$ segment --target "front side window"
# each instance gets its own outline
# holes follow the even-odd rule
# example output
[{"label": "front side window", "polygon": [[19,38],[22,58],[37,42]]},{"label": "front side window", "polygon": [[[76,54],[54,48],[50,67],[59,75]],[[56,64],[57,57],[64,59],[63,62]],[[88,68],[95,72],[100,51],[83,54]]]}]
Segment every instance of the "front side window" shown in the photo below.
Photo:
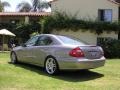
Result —
[{"label": "front side window", "polygon": [[98,17],[99,21],[101,21],[112,22],[112,9],[99,9],[98,12]]},{"label": "front side window", "polygon": [[38,39],[38,36],[34,37],[33,37],[30,39],[25,43],[27,47],[28,46],[34,46],[36,43]]},{"label": "front side window", "polygon": [[53,42],[51,38],[46,36],[43,36],[39,38],[36,44],[38,46],[49,45]]}]

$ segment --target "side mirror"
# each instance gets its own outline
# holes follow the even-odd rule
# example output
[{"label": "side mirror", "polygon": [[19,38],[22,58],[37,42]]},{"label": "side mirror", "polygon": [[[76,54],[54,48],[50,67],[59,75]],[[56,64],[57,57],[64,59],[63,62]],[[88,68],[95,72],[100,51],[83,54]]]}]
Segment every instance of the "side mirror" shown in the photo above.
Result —
[{"label": "side mirror", "polygon": [[26,44],[24,43],[20,45],[23,47],[26,47]]}]

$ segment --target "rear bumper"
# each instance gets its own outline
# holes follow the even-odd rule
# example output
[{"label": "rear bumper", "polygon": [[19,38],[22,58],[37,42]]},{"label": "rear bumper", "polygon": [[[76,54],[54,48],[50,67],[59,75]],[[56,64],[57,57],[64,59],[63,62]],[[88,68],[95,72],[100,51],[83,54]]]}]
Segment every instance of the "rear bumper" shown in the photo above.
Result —
[{"label": "rear bumper", "polygon": [[62,60],[58,62],[59,66],[59,68],[64,70],[67,69],[73,70],[86,69],[90,69],[97,68],[103,66],[104,66],[105,62],[105,59],[95,60],[90,60],[82,59],[84,60],[70,61],[72,60],[68,61],[70,60],[64,61],[62,61]]}]

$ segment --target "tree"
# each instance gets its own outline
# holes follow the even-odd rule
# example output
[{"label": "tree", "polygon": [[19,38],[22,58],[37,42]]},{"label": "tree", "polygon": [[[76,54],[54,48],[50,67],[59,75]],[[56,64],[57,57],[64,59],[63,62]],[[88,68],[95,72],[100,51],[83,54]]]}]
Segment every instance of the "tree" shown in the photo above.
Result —
[{"label": "tree", "polygon": [[48,2],[40,0],[31,0],[32,6],[30,3],[26,2],[22,2],[17,5],[17,9],[18,8],[20,12],[29,12],[30,11],[35,12],[39,12],[43,11],[44,8],[49,8],[50,6]]},{"label": "tree", "polygon": [[5,7],[10,7],[10,4],[7,2],[1,2],[1,0],[0,1],[0,12],[3,12]]},{"label": "tree", "polygon": [[50,3],[45,2],[47,1],[41,1],[43,2],[38,2],[37,9],[39,12],[43,11],[44,8],[48,9],[50,7]]},{"label": "tree", "polygon": [[19,10],[19,12],[29,12],[32,8],[32,6],[27,2],[24,1],[20,3],[17,5],[17,7]]}]

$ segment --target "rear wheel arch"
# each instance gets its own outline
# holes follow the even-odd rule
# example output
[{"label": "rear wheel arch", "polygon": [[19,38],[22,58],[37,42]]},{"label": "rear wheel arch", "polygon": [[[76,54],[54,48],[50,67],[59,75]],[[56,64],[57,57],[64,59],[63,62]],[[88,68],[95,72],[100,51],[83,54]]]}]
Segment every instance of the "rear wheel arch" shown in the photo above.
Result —
[{"label": "rear wheel arch", "polygon": [[[56,64],[57,68],[56,66],[56,70],[55,73],[51,74],[53,75],[58,73],[59,69],[59,65],[57,60],[54,56],[50,55],[48,55],[45,59],[44,63],[44,67],[46,71],[46,63],[49,58],[51,58],[55,60]],[[48,72],[47,71],[47,73],[48,73]]]},{"label": "rear wheel arch", "polygon": [[45,63],[48,58],[52,58],[55,59],[55,60],[57,63],[59,69],[59,64],[56,58],[57,57],[51,56],[53,55],[48,55],[45,59],[44,64],[45,66]]},{"label": "rear wheel arch", "polygon": [[54,56],[50,55],[49,55],[44,59],[47,60],[48,58],[52,58],[56,59]]}]

